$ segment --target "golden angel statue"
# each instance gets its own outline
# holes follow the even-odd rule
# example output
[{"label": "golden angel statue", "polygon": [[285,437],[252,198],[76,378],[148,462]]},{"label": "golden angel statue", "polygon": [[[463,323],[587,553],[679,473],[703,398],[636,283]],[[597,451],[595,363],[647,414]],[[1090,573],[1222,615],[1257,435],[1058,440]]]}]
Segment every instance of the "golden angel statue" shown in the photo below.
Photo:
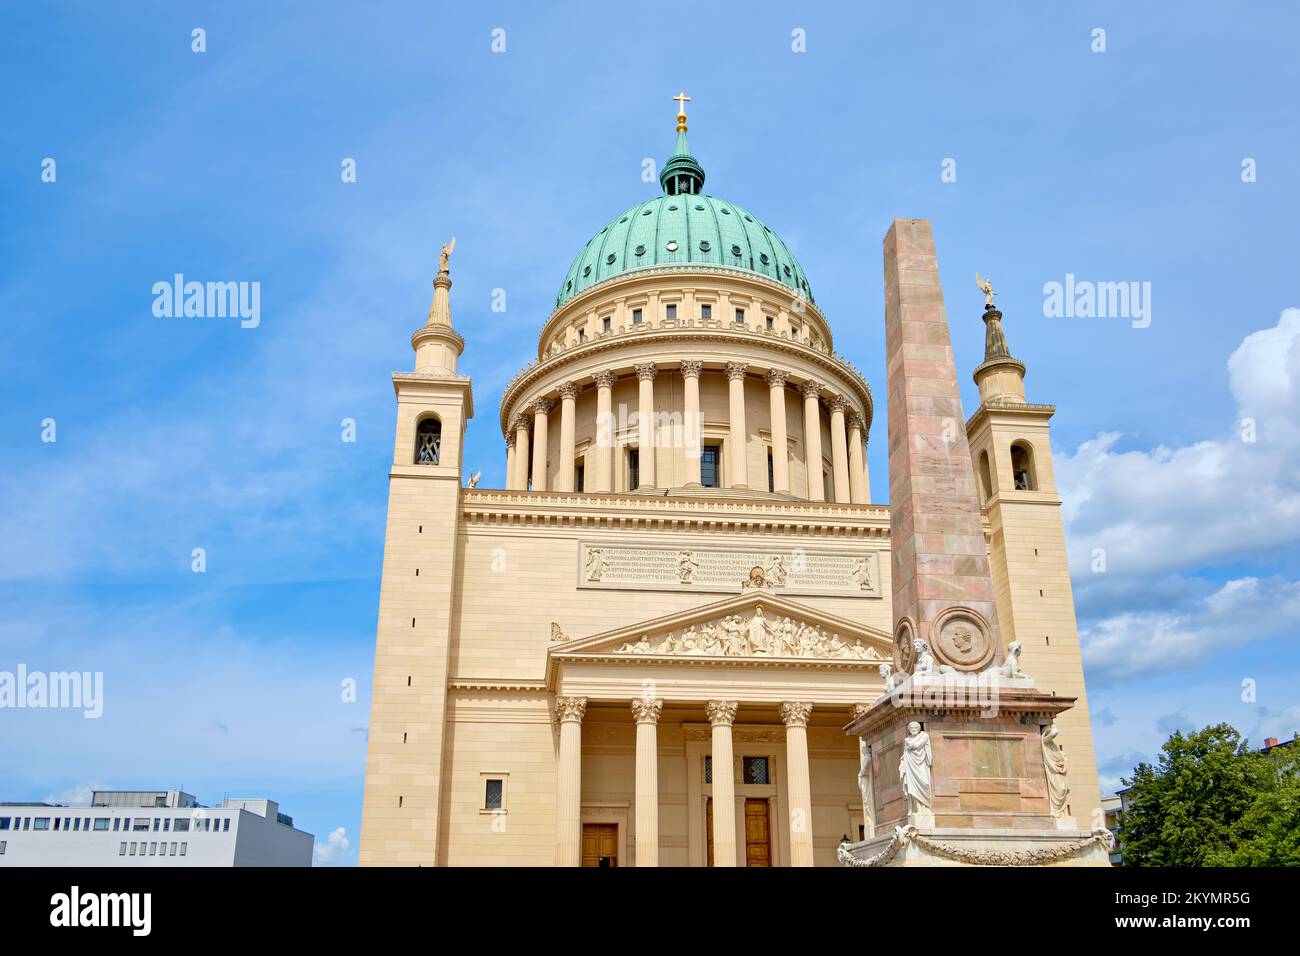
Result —
[{"label": "golden angel statue", "polygon": [[994,304],[994,292],[989,280],[982,278],[977,271],[976,278],[978,287],[985,293],[985,303],[986,307],[992,307]]},{"label": "golden angel statue", "polygon": [[452,236],[450,242],[442,245],[439,260],[439,274],[445,274],[449,273],[449,258],[455,249],[456,239]]}]

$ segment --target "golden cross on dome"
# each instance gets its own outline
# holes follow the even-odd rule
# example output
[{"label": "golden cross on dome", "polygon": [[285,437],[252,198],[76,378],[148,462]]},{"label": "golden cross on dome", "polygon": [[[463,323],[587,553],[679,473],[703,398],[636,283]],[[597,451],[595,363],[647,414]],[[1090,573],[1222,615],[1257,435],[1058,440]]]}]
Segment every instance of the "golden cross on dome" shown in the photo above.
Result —
[{"label": "golden cross on dome", "polygon": [[678,120],[678,124],[677,128],[680,133],[686,130],[686,124],[685,103],[691,101],[690,97],[686,96],[683,89],[677,96],[672,98],[679,103]]}]

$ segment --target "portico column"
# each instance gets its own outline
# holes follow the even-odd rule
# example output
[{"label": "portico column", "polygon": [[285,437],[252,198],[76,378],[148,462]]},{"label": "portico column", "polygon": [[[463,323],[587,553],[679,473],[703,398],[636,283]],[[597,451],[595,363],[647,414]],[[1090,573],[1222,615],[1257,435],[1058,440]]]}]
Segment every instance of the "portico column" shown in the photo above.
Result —
[{"label": "portico column", "polygon": [[612,387],[616,378],[611,371],[602,371],[595,374],[597,390],[597,415],[596,426],[594,491],[607,493],[612,491],[613,471],[613,458],[616,445],[616,434],[617,430],[612,411]]},{"label": "portico column", "polygon": [[515,455],[517,438],[515,434],[512,430],[505,438],[507,449],[506,478],[506,489],[509,490],[515,488],[516,455]]},{"label": "portico column", "polygon": [[732,729],[738,707],[736,701],[712,701],[707,704],[706,712],[712,727],[712,751],[711,755],[712,777],[713,841],[715,867],[736,867],[737,860]]},{"label": "portico column", "polygon": [[849,478],[851,501],[856,504],[870,504],[870,496],[863,439],[863,418],[854,410],[847,416],[848,434]]},{"label": "portico column", "polygon": [[630,703],[636,723],[635,820],[635,853],[637,866],[658,866],[658,797],[657,774],[657,723],[662,712],[663,700],[635,699]]},{"label": "portico column", "polygon": [[744,384],[747,368],[746,363],[728,362],[726,368],[726,374],[729,381],[730,468],[729,485],[733,488],[748,488],[746,445],[748,435],[745,418]]},{"label": "portico column", "polygon": [[516,440],[516,470],[513,487],[518,490],[528,490],[528,477],[530,454],[530,437],[526,418],[521,415],[516,417],[514,425]]},{"label": "portico column", "polygon": [[635,367],[639,382],[638,437],[638,448],[639,488],[652,488],[656,486],[655,473],[654,425],[654,382],[657,372],[655,363],[639,363]]},{"label": "portico column", "polygon": [[567,492],[574,492],[575,470],[575,409],[577,386],[571,382],[565,382],[559,388],[561,403],[559,474],[556,485],[556,491]]},{"label": "portico column", "polygon": [[812,707],[811,702],[784,702],[781,707],[781,715],[786,727],[787,798],[790,817],[790,860],[792,866],[814,866],[809,764],[806,726]]},{"label": "portico column", "polygon": [[830,427],[832,450],[832,462],[834,482],[834,495],[836,503],[849,503],[851,499],[850,489],[847,445],[845,423],[845,412],[848,404],[841,396],[835,395],[830,402]]},{"label": "portico column", "polygon": [[538,399],[533,404],[534,419],[532,459],[533,490],[546,491],[548,487],[547,481],[548,417],[552,404],[548,399]]},{"label": "portico column", "polygon": [[820,384],[811,381],[804,384],[801,390],[804,401],[804,420],[805,454],[808,479],[808,499],[814,501],[826,500],[821,465],[822,456],[820,426]]},{"label": "portico column", "polygon": [[556,697],[556,718],[559,723],[559,755],[557,791],[556,865],[561,866],[579,866],[581,862],[581,834],[580,811],[581,787],[581,722],[584,716],[587,699],[583,697]]},{"label": "portico column", "polygon": [[770,408],[773,466],[773,490],[778,493],[789,494],[788,446],[785,391],[786,385],[786,373],[776,369],[768,370],[767,376],[770,392]]},{"label": "portico column", "polygon": [[685,447],[684,452],[686,471],[686,486],[697,487],[701,485],[702,421],[700,410],[699,379],[702,372],[702,362],[685,360],[680,363],[681,372],[684,380],[684,417],[683,426]]}]

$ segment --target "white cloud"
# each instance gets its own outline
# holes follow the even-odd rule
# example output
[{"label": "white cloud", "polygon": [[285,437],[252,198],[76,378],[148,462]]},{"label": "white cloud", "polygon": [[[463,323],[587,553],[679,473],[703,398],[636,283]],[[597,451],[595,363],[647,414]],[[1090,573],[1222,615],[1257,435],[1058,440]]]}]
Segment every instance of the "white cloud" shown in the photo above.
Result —
[{"label": "white cloud", "polygon": [[329,834],[325,843],[315,843],[313,854],[313,866],[336,866],[341,864],[347,856],[350,846],[345,827],[338,827]]},{"label": "white cloud", "polygon": [[93,791],[106,789],[102,784],[91,782],[80,782],[71,787],[56,794],[47,795],[44,801],[72,807],[89,806],[91,802]]},{"label": "white cloud", "polygon": [[[1237,421],[1217,436],[1179,448],[1160,446],[1148,451],[1118,451],[1121,435],[1108,431],[1079,446],[1074,454],[1057,456],[1055,468],[1071,550],[1071,564],[1077,576],[1089,575],[1093,548],[1105,549],[1108,574],[1144,574],[1227,561],[1300,540],[1300,309],[1284,309],[1276,326],[1247,336],[1227,361],[1229,381],[1238,411]],[[1243,439],[1245,425],[1253,421],[1254,442]]]}]

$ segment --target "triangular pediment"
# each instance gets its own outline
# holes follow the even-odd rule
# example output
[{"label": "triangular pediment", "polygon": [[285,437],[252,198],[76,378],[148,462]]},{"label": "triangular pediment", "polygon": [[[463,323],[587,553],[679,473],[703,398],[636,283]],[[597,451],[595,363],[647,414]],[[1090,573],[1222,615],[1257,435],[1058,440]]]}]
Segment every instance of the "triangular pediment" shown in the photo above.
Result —
[{"label": "triangular pediment", "polygon": [[722,601],[581,638],[557,641],[550,646],[547,656],[554,662],[594,659],[689,659],[697,662],[711,658],[759,663],[877,664],[892,660],[892,642],[888,633],[816,609],[765,590],[752,590]]}]

